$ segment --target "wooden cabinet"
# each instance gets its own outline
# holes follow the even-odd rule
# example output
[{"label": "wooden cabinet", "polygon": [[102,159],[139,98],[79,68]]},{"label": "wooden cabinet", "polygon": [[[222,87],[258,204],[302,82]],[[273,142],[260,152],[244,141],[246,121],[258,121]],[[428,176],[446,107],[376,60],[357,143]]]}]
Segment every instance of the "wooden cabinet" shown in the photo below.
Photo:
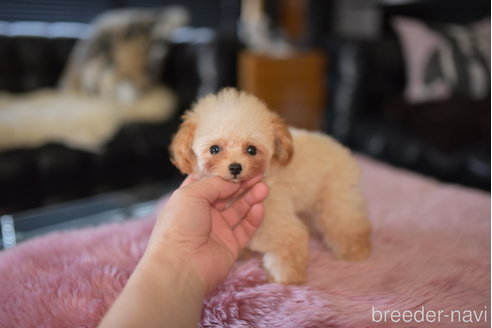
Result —
[{"label": "wooden cabinet", "polygon": [[298,52],[286,56],[278,57],[246,51],[240,52],[238,82],[240,89],[247,91],[265,101],[269,108],[278,113],[290,124],[297,127],[313,130],[321,128],[326,107],[326,69],[327,61],[325,53],[321,51],[313,50]]}]

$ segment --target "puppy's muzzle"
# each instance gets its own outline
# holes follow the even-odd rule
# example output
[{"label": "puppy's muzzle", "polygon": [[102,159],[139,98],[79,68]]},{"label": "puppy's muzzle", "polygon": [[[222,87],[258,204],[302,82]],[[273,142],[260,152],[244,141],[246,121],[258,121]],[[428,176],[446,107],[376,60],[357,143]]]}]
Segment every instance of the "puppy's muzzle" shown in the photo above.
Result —
[{"label": "puppy's muzzle", "polygon": [[231,163],[228,168],[230,173],[235,177],[241,173],[242,169],[242,168],[241,164],[237,163]]}]

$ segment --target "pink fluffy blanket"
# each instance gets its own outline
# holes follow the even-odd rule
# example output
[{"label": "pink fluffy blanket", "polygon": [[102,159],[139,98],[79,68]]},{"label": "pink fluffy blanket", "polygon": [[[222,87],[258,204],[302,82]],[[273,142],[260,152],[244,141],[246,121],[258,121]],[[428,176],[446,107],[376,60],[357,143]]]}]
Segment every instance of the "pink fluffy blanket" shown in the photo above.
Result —
[{"label": "pink fluffy blanket", "polygon": [[[364,175],[363,186],[367,198],[373,225],[374,252],[369,260],[359,263],[351,263],[335,260],[319,240],[312,238],[308,283],[300,286],[286,286],[268,283],[259,258],[238,263],[226,281],[205,301],[201,323],[203,327],[427,327],[490,327],[490,195],[461,187],[443,184],[363,158],[361,162]],[[95,327],[123,287],[145,248],[154,221],[151,218],[75,231],[55,233],[27,242],[0,254],[0,327]]]}]

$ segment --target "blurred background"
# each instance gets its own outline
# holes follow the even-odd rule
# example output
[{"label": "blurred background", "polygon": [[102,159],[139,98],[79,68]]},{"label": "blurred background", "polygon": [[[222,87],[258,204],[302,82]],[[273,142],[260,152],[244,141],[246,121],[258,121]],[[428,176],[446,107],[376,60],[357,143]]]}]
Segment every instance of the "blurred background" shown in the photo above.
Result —
[{"label": "blurred background", "polygon": [[356,152],[445,181],[490,191],[490,39],[490,0],[338,0],[138,0],[2,0],[0,4],[0,214],[4,247],[42,232],[145,215],[150,211],[156,199],[177,186],[182,177],[170,163],[167,147],[179,124],[179,117],[197,98],[226,86],[234,86],[254,93],[294,126],[327,132]]}]

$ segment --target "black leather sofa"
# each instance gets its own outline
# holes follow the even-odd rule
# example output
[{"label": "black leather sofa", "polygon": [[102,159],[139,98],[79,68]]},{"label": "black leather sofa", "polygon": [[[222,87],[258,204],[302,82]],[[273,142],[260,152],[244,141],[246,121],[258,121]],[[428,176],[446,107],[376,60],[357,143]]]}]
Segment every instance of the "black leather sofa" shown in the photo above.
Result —
[{"label": "black leather sofa", "polygon": [[[155,124],[133,123],[124,125],[104,147],[103,151],[97,154],[70,148],[62,144],[52,143],[35,148],[25,149],[11,149],[0,152],[0,214],[10,213],[68,200],[136,186],[149,183],[173,181],[179,178],[179,173],[169,161],[168,144],[178,125],[180,115],[201,93],[213,91],[223,86],[235,84],[235,62],[237,47],[236,41],[214,35],[207,40],[203,39],[204,29],[187,29],[187,38],[170,42],[169,52],[162,66],[161,81],[177,93],[179,111],[171,120]],[[5,91],[18,93],[56,85],[62,73],[71,50],[77,40],[69,37],[30,36],[21,35],[0,35],[0,91]],[[205,65],[220,66],[214,79],[204,77],[197,65],[203,65],[202,53],[207,52]]]},{"label": "black leather sofa", "polygon": [[331,95],[326,128],[337,138],[357,151],[404,168],[410,169],[448,182],[461,184],[490,191],[491,176],[490,155],[490,94],[483,100],[472,100],[465,97],[455,96],[447,100],[416,104],[406,102],[403,94],[406,78],[405,64],[401,46],[399,41],[389,25],[389,21],[395,14],[445,23],[467,23],[490,16],[490,2],[473,1],[469,4],[455,1],[435,1],[433,2],[414,2],[409,5],[381,7],[381,12],[384,18],[383,30],[380,37],[375,40],[367,40],[341,39],[331,40],[328,46],[332,55],[332,64],[330,76]]}]

